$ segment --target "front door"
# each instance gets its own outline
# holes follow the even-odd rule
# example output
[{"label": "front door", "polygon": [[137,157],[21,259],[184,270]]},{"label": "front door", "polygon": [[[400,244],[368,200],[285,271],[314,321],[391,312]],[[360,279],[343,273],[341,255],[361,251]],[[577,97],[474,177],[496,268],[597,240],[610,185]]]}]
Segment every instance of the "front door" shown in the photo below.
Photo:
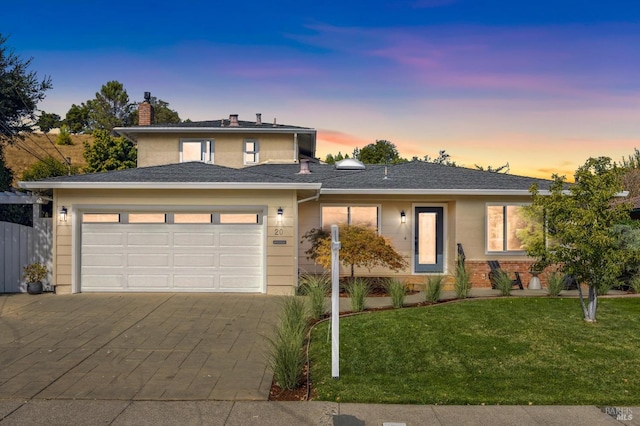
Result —
[{"label": "front door", "polygon": [[444,272],[444,262],[443,249],[444,245],[443,232],[443,207],[415,207],[415,238],[414,261],[414,270],[418,273],[433,272],[440,273]]}]

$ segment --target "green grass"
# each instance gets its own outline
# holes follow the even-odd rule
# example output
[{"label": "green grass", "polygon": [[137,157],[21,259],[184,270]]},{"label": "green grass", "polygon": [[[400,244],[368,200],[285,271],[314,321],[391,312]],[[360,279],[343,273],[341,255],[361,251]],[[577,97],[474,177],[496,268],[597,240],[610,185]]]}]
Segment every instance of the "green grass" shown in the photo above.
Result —
[{"label": "green grass", "polygon": [[326,339],[327,327],[321,325],[313,330],[311,345],[311,378],[319,399],[330,401],[372,403],[456,404],[521,404],[638,406],[640,398],[640,299],[599,299],[598,322],[594,324],[584,323],[578,300],[559,298],[510,298],[461,302],[408,309],[373,312],[340,319],[340,379],[331,379],[331,343]]}]

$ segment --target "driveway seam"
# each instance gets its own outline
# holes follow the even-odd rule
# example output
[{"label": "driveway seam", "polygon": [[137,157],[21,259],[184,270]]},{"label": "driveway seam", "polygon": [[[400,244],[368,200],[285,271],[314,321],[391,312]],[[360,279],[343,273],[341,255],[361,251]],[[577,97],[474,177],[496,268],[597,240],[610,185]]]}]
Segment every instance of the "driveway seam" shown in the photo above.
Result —
[{"label": "driveway seam", "polygon": [[101,346],[97,348],[72,366],[62,373],[43,388],[31,397],[30,399],[35,399],[42,393],[75,368],[77,367],[89,358],[94,355],[123,334],[125,333],[141,321],[145,319],[159,308],[170,300],[175,295],[171,295],[155,307],[144,316],[136,321],[129,327],[125,329],[108,341]]}]

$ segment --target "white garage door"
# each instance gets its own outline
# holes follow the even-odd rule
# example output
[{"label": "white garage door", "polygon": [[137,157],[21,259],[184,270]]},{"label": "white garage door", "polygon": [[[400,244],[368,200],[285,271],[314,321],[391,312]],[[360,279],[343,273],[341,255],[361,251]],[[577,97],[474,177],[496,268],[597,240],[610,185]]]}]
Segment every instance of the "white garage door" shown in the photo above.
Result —
[{"label": "white garage door", "polygon": [[264,243],[263,226],[259,224],[188,224],[166,223],[83,223],[82,228],[80,289],[84,292],[134,291],[177,292],[262,292],[264,277],[263,259],[264,255]]}]

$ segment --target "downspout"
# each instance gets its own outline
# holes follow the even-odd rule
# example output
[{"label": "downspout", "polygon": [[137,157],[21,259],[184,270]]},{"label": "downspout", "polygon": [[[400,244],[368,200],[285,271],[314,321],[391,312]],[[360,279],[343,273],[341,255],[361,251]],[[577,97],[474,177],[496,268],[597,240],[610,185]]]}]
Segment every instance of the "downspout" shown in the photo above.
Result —
[{"label": "downspout", "polygon": [[318,189],[316,193],[316,195],[306,198],[297,201],[298,204],[306,203],[305,202],[313,200],[317,201],[319,199],[320,193],[320,189]]}]

